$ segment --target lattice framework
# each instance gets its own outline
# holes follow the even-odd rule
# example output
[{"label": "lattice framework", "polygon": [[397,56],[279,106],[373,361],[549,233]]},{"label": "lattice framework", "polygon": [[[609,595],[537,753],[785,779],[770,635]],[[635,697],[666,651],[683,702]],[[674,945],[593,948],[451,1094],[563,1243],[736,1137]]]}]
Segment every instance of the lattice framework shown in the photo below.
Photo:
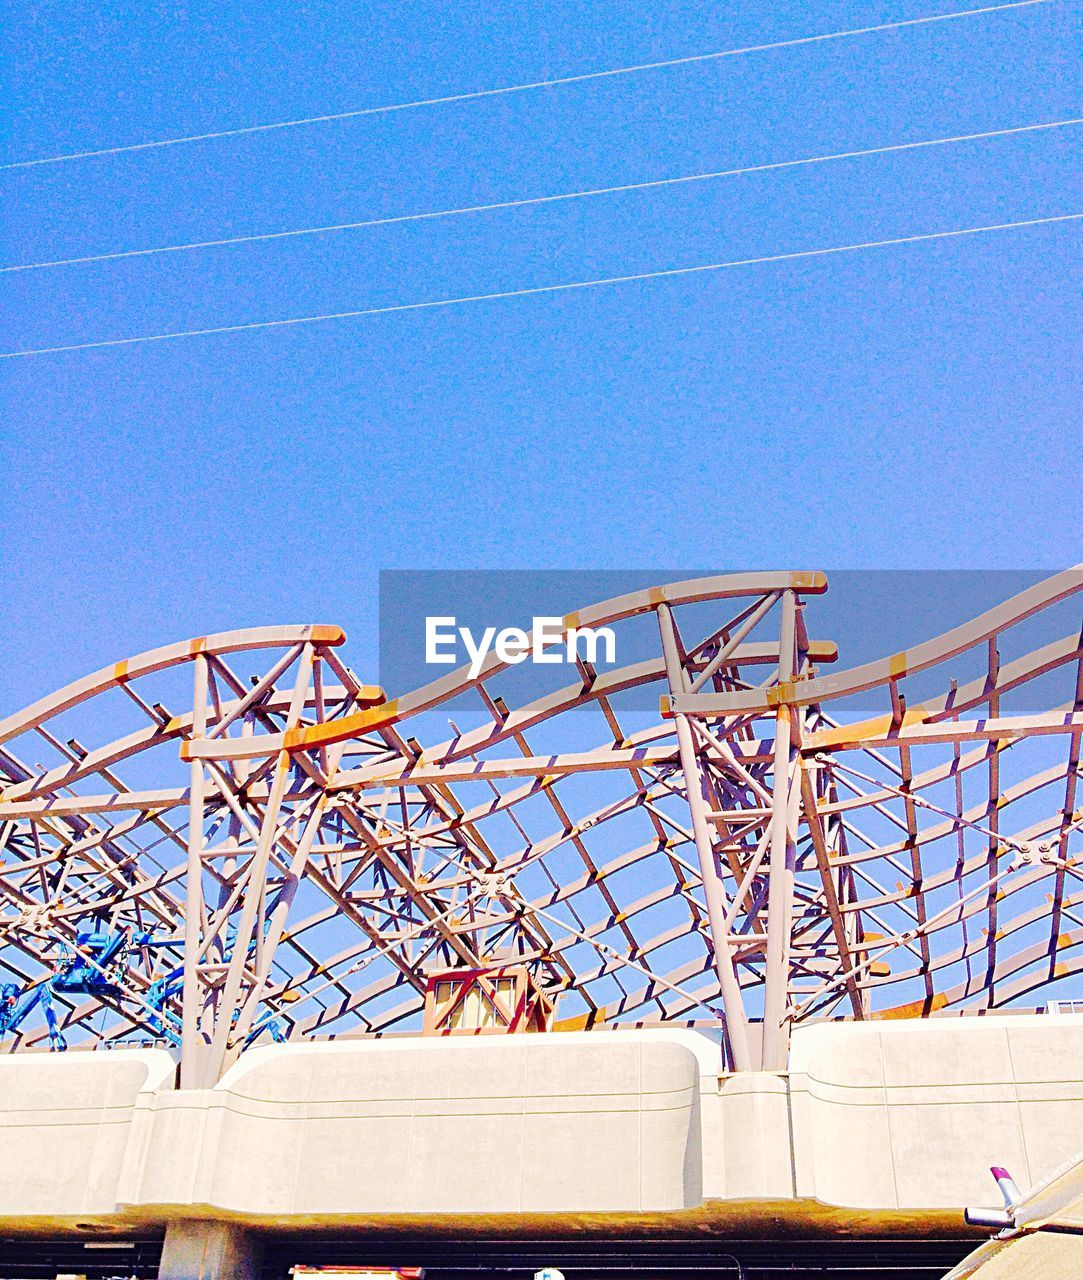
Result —
[{"label": "lattice framework", "polygon": [[[661,1022],[717,1028],[730,1069],[784,1069],[791,1027],[810,1018],[900,1016],[996,1007],[1079,970],[1083,927],[1077,797],[1083,712],[1083,651],[1078,624],[1065,638],[1003,662],[1022,623],[1080,592],[1083,573],[1071,569],[918,648],[830,675],[836,646],[807,636],[805,606],[828,586],[822,573],[743,574],[670,584],[579,610],[565,625],[652,628],[655,657],[605,672],[580,659],[576,682],[510,707],[495,655],[474,679],[463,669],[395,700],[359,681],[339,656],[344,634],[334,626],[269,627],[205,637],[133,657],[66,687],[0,723],[0,962],[9,983],[6,1048],[162,1039],[180,1046],[183,1085],[212,1084],[248,1043],[419,1028],[429,974],[439,970],[526,971],[560,1026],[590,1028]],[[908,681],[931,672],[943,678],[944,695],[908,706]],[[660,719],[622,709],[645,686],[662,694]],[[850,723],[842,710],[859,697],[882,705],[882,714]],[[978,677],[956,686],[947,675],[952,663],[981,663]],[[432,742],[437,715],[452,723],[452,737]],[[69,732],[75,718],[97,735],[89,743]]]}]

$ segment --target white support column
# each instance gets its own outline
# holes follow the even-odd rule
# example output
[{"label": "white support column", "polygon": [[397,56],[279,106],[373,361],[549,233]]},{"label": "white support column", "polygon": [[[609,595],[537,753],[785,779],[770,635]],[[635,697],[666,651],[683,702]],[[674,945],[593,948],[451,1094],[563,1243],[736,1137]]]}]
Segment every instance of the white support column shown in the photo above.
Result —
[{"label": "white support column", "polygon": [[[285,883],[266,925],[266,934],[256,967],[256,977],[241,1009],[234,1031],[235,1038],[243,1041],[251,1027],[266,985],[276,950],[313,844],[319,832],[330,798],[329,792],[322,792],[318,798],[296,848],[288,870]],[[337,760],[342,755],[341,745],[331,749]]]},{"label": "white support column", "polygon": [[258,1235],[233,1223],[195,1220],[181,1220],[170,1223],[167,1227],[157,1280],[259,1280],[262,1269],[263,1242]]},{"label": "white support column", "polygon": [[[726,921],[729,904],[717,865],[706,798],[691,728],[686,715],[678,714],[674,718],[680,756],[707,908],[716,969],[726,1015],[726,1033],[734,1068],[739,1071],[751,1070],[754,1066],[748,1039],[748,1029],[740,987],[733,960],[729,931]],[[672,692],[681,693],[688,692],[688,682],[680,657],[671,610],[667,604],[658,605],[658,617],[667,676]]]},{"label": "white support column", "polygon": [[[264,811],[257,845],[248,868],[243,903],[217,1014],[215,1027],[203,1077],[203,1087],[213,1087],[227,1064],[229,1040],[234,1031],[233,1018],[235,1012],[240,1015],[240,997],[249,946],[256,928],[263,929],[264,923],[260,912],[269,859],[276,839],[278,820],[291,769],[291,755],[284,748],[278,754]],[[306,644],[298,660],[295,682],[286,721],[287,731],[296,727],[302,714],[312,672],[314,646]]]},{"label": "white support column", "polygon": [[[792,707],[784,700],[777,705],[774,751],[771,833],[768,887],[768,922],[763,1029],[763,1070],[784,1071],[787,1065],[789,1037],[787,1014],[796,842],[790,802],[791,787],[795,785],[795,751],[792,736]],[[783,593],[780,631],[779,682],[783,687],[794,679],[796,666],[796,598],[793,590]]]},{"label": "white support column", "polygon": [[[203,909],[202,884],[202,861],[204,830],[205,784],[204,766],[200,760],[193,760],[190,765],[189,804],[182,993],[182,1035],[180,1081],[182,1089],[199,1087],[199,1046],[201,1011],[201,990],[198,978],[198,967]],[[207,715],[208,663],[205,655],[201,653],[194,656],[194,678],[192,736],[199,739],[205,735]]]}]

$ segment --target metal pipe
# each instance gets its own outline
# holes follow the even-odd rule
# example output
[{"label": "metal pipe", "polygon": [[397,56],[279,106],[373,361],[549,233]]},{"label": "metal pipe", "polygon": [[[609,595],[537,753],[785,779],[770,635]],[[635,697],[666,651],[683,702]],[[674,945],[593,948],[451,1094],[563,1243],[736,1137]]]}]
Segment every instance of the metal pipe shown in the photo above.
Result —
[{"label": "metal pipe", "polygon": [[[180,1088],[198,1088],[198,1043],[200,1013],[199,1002],[198,959],[202,910],[202,863],[205,785],[204,769],[201,761],[193,760],[190,765],[190,786],[184,933],[184,969],[183,974]],[[208,662],[205,654],[199,653],[194,656],[194,682],[192,736],[201,737],[205,734],[207,713]]]},{"label": "metal pipe", "polygon": [[[769,876],[768,919],[763,1030],[763,1069],[777,1071],[786,1070],[789,1036],[786,1018],[787,1010],[793,901],[795,843],[792,837],[789,796],[795,755],[792,740],[792,707],[783,700],[778,704],[776,717]],[[794,679],[796,654],[796,597],[792,590],[783,593],[780,635],[779,685],[784,686]]]}]

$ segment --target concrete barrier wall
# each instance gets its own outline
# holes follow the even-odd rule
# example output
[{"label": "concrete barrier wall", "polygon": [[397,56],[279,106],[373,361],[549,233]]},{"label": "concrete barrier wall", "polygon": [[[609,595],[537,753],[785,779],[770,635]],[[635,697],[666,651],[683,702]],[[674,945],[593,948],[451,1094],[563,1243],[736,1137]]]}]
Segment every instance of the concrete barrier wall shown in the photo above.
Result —
[{"label": "concrete barrier wall", "polygon": [[39,1217],[91,1218],[116,1212],[118,1183],[130,1143],[139,1100],[152,1098],[160,1090],[172,1089],[176,1066],[167,1051],[116,1051],[98,1053],[32,1054],[0,1058],[0,1124],[3,1136],[3,1154],[0,1160],[0,1222]]},{"label": "concrete barrier wall", "polygon": [[789,1075],[753,1073],[719,1079],[717,1047],[696,1033],[664,1030],[467,1039],[410,1039],[267,1047],[246,1053],[214,1090],[181,1092],[174,1088],[174,1062],[164,1050],[0,1057],[0,1115],[7,1139],[0,1171],[0,1228],[49,1223],[167,1221],[187,1214],[306,1225],[464,1214],[493,1219],[559,1214],[724,1219],[755,1203],[806,1221],[817,1205],[843,1209],[867,1224],[906,1211],[950,1211],[997,1198],[987,1166],[1005,1163],[1024,1188],[1083,1149],[1083,1017],[999,1017],[899,1023],[835,1024],[803,1029],[795,1035]]},{"label": "concrete barrier wall", "polygon": [[232,1213],[310,1216],[457,1213],[681,1211],[702,1200],[699,1044],[663,1036],[562,1035],[342,1043],[262,1049],[246,1055],[211,1092],[157,1094],[137,1125],[139,1151],[129,1162],[119,1198],[130,1206],[199,1203]]},{"label": "concrete barrier wall", "polygon": [[808,1027],[795,1035],[789,1070],[796,1194],[853,1207],[937,1208],[998,1201],[988,1168],[995,1163],[1009,1168],[1021,1188],[1032,1185],[1083,1149],[1083,1016],[1002,1016]]}]

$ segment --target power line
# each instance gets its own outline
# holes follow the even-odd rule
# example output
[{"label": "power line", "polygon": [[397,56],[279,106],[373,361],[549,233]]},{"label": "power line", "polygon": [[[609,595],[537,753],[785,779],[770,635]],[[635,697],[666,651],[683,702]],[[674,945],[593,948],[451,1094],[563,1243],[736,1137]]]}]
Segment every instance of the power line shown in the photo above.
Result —
[{"label": "power line", "polygon": [[1074,126],[1083,123],[1083,116],[982,132],[901,143],[803,158],[562,193],[334,224],[104,253],[0,267],[0,274],[96,263],[131,258],[343,232],[353,230],[533,206],[672,186],[845,160]]},{"label": "power line", "polygon": [[34,349],[0,352],[0,360],[122,346],[381,315],[584,289],[816,257],[1072,221],[1083,219],[1083,213],[1073,213],[1011,222],[920,234],[868,242],[828,247],[566,283],[329,313],[104,340]]},{"label": "power line", "polygon": [[298,118],[137,143],[10,162],[0,165],[0,170],[10,170],[227,138],[481,99],[628,75],[828,41],[896,30],[1053,2],[1049,0],[1011,0],[1004,3],[851,29],[764,43],[708,53],[481,90],[302,118]]}]

